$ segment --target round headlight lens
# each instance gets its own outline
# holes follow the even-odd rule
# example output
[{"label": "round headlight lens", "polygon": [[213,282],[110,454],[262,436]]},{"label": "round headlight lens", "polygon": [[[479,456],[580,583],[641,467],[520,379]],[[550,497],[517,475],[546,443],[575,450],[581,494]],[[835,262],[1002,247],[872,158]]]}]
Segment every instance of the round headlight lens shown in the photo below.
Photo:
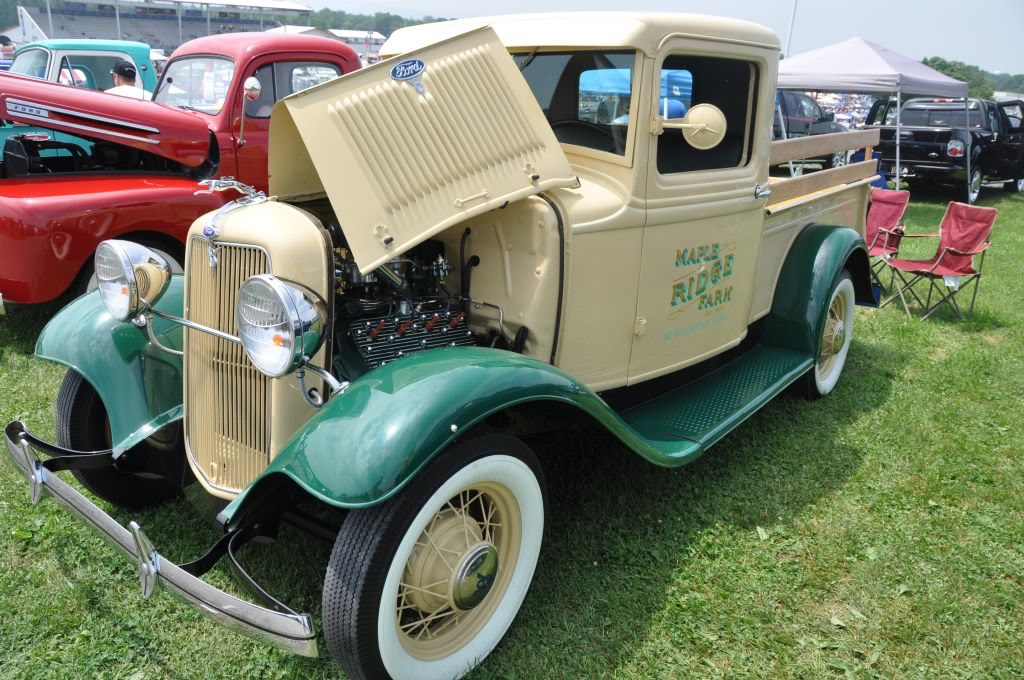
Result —
[{"label": "round headlight lens", "polygon": [[146,304],[154,304],[169,286],[171,274],[169,265],[162,257],[146,247],[129,241],[108,240],[99,244],[94,257],[94,266],[101,298],[109,314],[119,321],[126,321],[136,316],[145,309]]},{"label": "round headlight lens", "polygon": [[117,320],[126,321],[131,317],[138,304],[137,286],[133,269],[123,249],[118,247],[118,243],[114,241],[104,241],[98,246],[94,259],[94,266],[101,298],[109,314]]},{"label": "round headlight lens", "polygon": [[248,279],[240,288],[236,312],[240,340],[249,359],[258,370],[271,377],[280,377],[293,371],[318,350],[322,342],[326,311],[324,303],[314,294],[301,286],[285,282],[270,275],[258,275]]}]

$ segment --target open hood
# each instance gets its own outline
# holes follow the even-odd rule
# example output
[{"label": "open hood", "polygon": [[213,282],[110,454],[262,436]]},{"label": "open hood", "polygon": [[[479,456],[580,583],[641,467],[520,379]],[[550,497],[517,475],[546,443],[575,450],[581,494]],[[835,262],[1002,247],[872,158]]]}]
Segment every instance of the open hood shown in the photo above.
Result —
[{"label": "open hood", "polygon": [[161,156],[190,167],[197,167],[206,162],[209,153],[210,131],[208,124],[199,115],[154,103],[77,87],[68,86],[11,74],[0,74],[0,118],[18,123],[22,123],[128,146]]},{"label": "open hood", "polygon": [[485,27],[376,64],[281,100],[272,111],[269,162],[271,192],[286,200],[326,193],[339,220],[356,263],[364,274],[461,221],[543,191],[576,184],[576,177],[527,83],[492,29]]}]

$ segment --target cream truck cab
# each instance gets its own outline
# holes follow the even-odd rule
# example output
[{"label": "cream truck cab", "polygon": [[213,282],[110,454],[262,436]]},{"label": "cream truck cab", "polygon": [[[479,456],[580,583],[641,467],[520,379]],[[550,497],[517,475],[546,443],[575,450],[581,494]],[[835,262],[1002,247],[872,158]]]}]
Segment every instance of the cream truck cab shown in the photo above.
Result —
[{"label": "cream truck cab", "polygon": [[[184,277],[172,276],[159,256],[135,244],[108,240],[96,254],[100,290],[76,301],[54,319],[39,339],[37,354],[70,367],[57,412],[59,446],[42,442],[17,421],[5,429],[10,456],[31,482],[33,501],[47,494],[73,510],[139,565],[143,595],[165,588],[227,625],[301,655],[318,653],[312,617],[291,609],[248,579],[258,604],[219,591],[199,578],[220,558],[256,536],[273,536],[283,519],[334,542],[323,585],[322,622],[327,649],[353,678],[455,678],[476,665],[500,642],[527,595],[543,542],[546,493],[541,461],[519,436],[545,422],[579,420],[601,428],[652,463],[670,468],[692,461],[781,391],[794,384],[814,398],[834,390],[850,348],[857,304],[875,304],[862,234],[872,163],[856,164],[790,179],[770,179],[769,165],[877,143],[877,130],[771,142],[779,42],[770,30],[745,22],[684,14],[580,13],[513,16],[448,22],[399,30],[385,44],[381,63],[288,97],[275,105],[271,126],[269,198],[236,182],[210,181],[207,190],[239,190],[241,198],[197,220],[189,234]],[[124,528],[56,473],[64,469],[107,501],[134,507],[166,501],[191,482],[222,502],[223,538],[202,558],[179,566],[162,557],[137,523]],[[325,526],[301,510],[311,505],[345,511],[339,524]]]}]

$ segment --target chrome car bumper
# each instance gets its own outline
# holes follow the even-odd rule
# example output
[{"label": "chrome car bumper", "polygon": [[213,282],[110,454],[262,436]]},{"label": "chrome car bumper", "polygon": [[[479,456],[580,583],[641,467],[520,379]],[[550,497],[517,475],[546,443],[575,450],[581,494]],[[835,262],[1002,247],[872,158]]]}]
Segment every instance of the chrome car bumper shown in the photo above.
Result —
[{"label": "chrome car bumper", "polygon": [[35,455],[23,424],[15,420],[5,428],[4,435],[7,451],[16,468],[23,474],[30,484],[32,504],[36,504],[45,495],[51,496],[77,516],[94,531],[138,565],[143,598],[148,598],[158,587],[166,590],[221,624],[291,653],[307,656],[317,656],[316,638],[310,615],[279,612],[241,600],[210,585],[161,556],[154,548],[138,524],[133,521],[125,528],[88,499],[50,470]]}]

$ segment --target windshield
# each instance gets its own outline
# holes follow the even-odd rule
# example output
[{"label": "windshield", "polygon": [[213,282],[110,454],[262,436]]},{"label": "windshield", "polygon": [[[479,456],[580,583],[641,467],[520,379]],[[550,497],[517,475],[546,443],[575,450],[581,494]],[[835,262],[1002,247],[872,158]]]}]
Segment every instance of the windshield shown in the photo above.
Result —
[{"label": "windshield", "polygon": [[169,106],[190,109],[213,115],[219,114],[224,105],[235,67],[233,62],[225,58],[203,56],[178,59],[171,62],[165,70],[163,78],[153,99],[157,102]]},{"label": "windshield", "polygon": [[9,69],[11,73],[19,74],[44,79],[46,74],[49,57],[47,51],[40,49],[31,49],[20,52],[14,59]]},{"label": "windshield", "polygon": [[587,147],[620,155],[625,153],[631,101],[635,52],[609,52],[575,51],[571,52],[524,53],[512,55],[560,142]]}]

